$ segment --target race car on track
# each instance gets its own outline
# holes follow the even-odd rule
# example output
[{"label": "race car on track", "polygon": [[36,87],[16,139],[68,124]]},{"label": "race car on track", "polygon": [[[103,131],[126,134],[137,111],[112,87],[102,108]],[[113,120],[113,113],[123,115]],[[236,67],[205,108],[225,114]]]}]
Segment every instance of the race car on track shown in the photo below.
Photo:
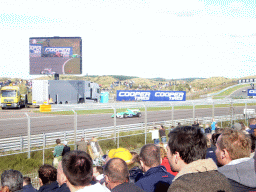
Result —
[{"label": "race car on track", "polygon": [[[116,113],[116,117],[119,118],[124,118],[131,117],[129,118],[134,117],[141,117],[142,115],[139,109],[128,109],[124,112],[122,112]],[[114,113],[111,117],[113,118],[114,117]]]}]

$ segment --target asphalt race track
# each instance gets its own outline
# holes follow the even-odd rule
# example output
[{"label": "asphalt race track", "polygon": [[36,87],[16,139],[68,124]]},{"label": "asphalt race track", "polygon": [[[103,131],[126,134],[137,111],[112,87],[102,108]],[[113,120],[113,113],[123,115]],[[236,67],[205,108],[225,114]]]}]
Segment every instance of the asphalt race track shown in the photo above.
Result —
[{"label": "asphalt race track", "polygon": [[41,74],[41,73],[44,69],[48,68],[52,69],[51,71],[59,74],[63,74],[63,65],[71,58],[59,57],[30,57],[30,73],[31,75],[36,74]]},{"label": "asphalt race track", "polygon": [[[28,119],[25,113],[27,113],[30,118],[30,122],[31,134],[36,134],[52,132],[65,131],[69,131],[74,129],[74,116],[70,115],[53,115],[37,113],[32,112],[27,109],[20,110],[0,110],[0,138],[6,138],[18,136],[22,136],[27,135],[28,123]],[[96,128],[114,126],[114,119],[110,117],[113,114],[94,114],[90,115],[78,115],[77,129]],[[155,122],[167,120],[172,120],[172,110],[167,110],[165,111],[153,111],[147,113],[147,122]],[[117,126],[122,125],[134,124],[141,123],[145,123],[145,114],[146,113],[142,112],[142,118],[134,117],[136,118],[117,119]],[[174,110],[174,120],[179,119],[185,119],[193,117],[193,109],[188,109],[180,110]],[[210,117],[212,116],[212,108],[208,109],[196,109],[195,114],[195,118]],[[213,113],[217,116],[230,115],[232,110],[229,108],[215,108]],[[234,114],[243,114],[244,106],[240,107],[234,107]],[[252,108],[256,109],[256,106],[248,106],[248,108]]]}]

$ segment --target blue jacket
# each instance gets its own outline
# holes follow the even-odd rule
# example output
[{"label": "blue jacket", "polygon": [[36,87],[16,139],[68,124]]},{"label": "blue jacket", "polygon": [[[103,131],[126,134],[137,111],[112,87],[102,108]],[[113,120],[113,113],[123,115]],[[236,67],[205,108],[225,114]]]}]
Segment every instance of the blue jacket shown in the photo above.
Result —
[{"label": "blue jacket", "polygon": [[58,189],[54,190],[54,192],[70,192],[70,190],[66,184],[67,183],[65,183],[61,185]]},{"label": "blue jacket", "polygon": [[23,185],[22,192],[37,192],[37,190],[31,185],[33,184],[29,184],[24,186]]},{"label": "blue jacket", "polygon": [[57,181],[54,182],[49,184],[46,184],[40,187],[38,191],[39,192],[48,192],[57,190],[59,187]]},{"label": "blue jacket", "polygon": [[136,185],[142,189],[147,192],[166,192],[168,189],[174,178],[174,176],[167,172],[165,167],[163,166],[158,166],[156,167],[151,168],[134,184]]}]

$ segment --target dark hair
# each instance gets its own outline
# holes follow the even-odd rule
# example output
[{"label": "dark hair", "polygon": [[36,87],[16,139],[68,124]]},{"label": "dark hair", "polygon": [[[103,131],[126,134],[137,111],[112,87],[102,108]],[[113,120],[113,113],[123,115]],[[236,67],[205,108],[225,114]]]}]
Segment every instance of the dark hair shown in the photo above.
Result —
[{"label": "dark hair", "polygon": [[255,146],[256,142],[255,144],[256,140],[256,137],[252,134],[248,135],[250,136],[252,144],[251,145],[251,152],[254,152],[255,150],[255,148],[256,144]]},{"label": "dark hair", "polygon": [[10,170],[6,170],[2,173],[1,178],[1,186],[3,187],[7,186],[8,187],[10,191],[14,192],[19,190],[22,189],[23,185],[23,178],[22,174],[19,171],[11,169]]},{"label": "dark hair", "polygon": [[212,134],[212,143],[215,147],[216,145],[216,141],[217,143],[218,137],[222,134],[218,133],[219,134],[216,133]]},{"label": "dark hair", "polygon": [[61,143],[61,139],[56,139],[56,144],[60,144]]},{"label": "dark hair", "polygon": [[153,144],[148,144],[144,145],[141,149],[140,154],[141,161],[142,160],[146,166],[151,167],[159,166],[161,162],[160,148],[157,146]]},{"label": "dark hair", "polygon": [[29,177],[23,177],[23,182],[27,183],[25,184],[27,185],[31,184],[31,178]]},{"label": "dark hair", "polygon": [[176,153],[174,152],[179,152],[181,158],[186,164],[190,163],[199,159],[204,159],[206,158],[207,146],[207,140],[205,136],[202,132],[200,128],[189,126],[184,126],[176,128],[170,132],[170,136],[169,140],[168,145],[172,154]]},{"label": "dark hair", "polygon": [[38,171],[39,177],[42,181],[43,185],[52,183],[53,182],[57,180],[57,169],[50,165],[46,164],[45,164],[41,166]]},{"label": "dark hair", "polygon": [[92,180],[93,174],[93,164],[90,155],[83,151],[74,150],[67,153],[63,157],[62,161],[62,165],[63,171],[70,183],[74,186],[85,186],[89,185]]},{"label": "dark hair", "polygon": [[128,167],[125,161],[119,158],[113,158],[109,160],[104,167],[104,174],[108,176],[111,182],[116,183],[123,183],[129,180],[129,174]]},{"label": "dark hair", "polygon": [[99,172],[101,174],[103,174],[103,168],[100,166],[95,166],[95,167],[98,173]]}]

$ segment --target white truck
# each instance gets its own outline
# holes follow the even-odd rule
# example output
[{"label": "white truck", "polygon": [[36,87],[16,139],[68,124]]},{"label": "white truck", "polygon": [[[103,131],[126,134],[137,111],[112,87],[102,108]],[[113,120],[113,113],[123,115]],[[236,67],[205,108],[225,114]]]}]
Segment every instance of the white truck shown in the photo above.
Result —
[{"label": "white truck", "polygon": [[34,105],[49,104],[70,104],[85,103],[87,99],[88,100],[92,100],[96,102],[100,100],[100,93],[99,84],[88,81],[78,80],[33,80],[32,83],[32,104]]}]

